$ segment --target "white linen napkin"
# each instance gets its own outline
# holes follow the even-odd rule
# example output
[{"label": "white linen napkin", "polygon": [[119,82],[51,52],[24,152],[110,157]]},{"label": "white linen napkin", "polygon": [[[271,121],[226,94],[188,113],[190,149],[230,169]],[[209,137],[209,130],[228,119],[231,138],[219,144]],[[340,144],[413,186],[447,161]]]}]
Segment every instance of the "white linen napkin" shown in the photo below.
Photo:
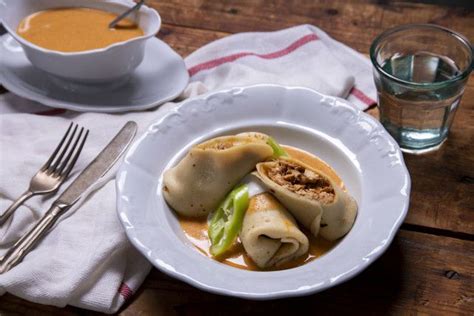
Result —
[{"label": "white linen napkin", "polygon": [[[115,188],[112,174],[102,187],[91,194],[81,206],[70,212],[18,266],[0,276],[0,295],[6,292],[34,302],[58,306],[70,305],[113,314],[137,290],[150,270],[150,265],[129,242],[117,217],[115,203]],[[321,30],[309,25],[302,25],[276,32],[236,34],[206,45],[187,57],[185,61],[191,76],[190,84],[183,93],[182,98],[228,87],[262,83],[269,83],[312,88],[326,94],[347,98],[358,108],[363,109],[374,103],[376,91],[373,85],[370,62],[363,56],[331,38]],[[154,110],[135,113],[114,114],[82,113],[52,109],[7,93],[0,96],[0,212],[6,209],[10,203],[26,189],[31,177],[45,161],[55,147],[71,120],[92,130],[89,139],[71,177],[61,188],[65,189],[73,179],[97,154],[127,120],[135,120],[139,125],[139,135],[151,123],[174,107],[176,103],[168,103]],[[6,251],[50,206],[55,197],[34,197],[16,211],[14,215],[0,230],[0,255]]]}]

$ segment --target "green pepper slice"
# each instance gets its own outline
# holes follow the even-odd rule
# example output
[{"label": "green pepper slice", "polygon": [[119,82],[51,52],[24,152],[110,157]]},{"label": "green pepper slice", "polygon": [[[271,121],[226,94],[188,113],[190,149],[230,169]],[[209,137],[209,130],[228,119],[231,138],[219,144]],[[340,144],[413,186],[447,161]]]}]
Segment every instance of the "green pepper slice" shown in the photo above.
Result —
[{"label": "green pepper slice", "polygon": [[273,150],[273,157],[276,158],[283,156],[283,157],[287,157],[289,156],[287,152],[271,137],[268,137],[267,141],[266,142]]},{"label": "green pepper slice", "polygon": [[209,224],[208,233],[211,243],[210,251],[212,255],[218,257],[227,251],[232,245],[236,239],[241,229],[244,216],[249,204],[249,194],[247,185],[244,184],[232,190],[213,215]]}]

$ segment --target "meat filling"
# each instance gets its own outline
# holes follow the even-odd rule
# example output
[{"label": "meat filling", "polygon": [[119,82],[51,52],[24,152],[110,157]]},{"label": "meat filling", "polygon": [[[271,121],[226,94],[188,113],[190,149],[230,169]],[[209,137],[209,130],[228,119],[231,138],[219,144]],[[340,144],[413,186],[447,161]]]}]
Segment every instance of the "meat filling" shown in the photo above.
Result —
[{"label": "meat filling", "polygon": [[268,169],[268,176],[271,180],[285,188],[302,196],[305,196],[325,204],[333,202],[335,197],[334,189],[328,179],[300,165],[288,161],[278,160]]}]

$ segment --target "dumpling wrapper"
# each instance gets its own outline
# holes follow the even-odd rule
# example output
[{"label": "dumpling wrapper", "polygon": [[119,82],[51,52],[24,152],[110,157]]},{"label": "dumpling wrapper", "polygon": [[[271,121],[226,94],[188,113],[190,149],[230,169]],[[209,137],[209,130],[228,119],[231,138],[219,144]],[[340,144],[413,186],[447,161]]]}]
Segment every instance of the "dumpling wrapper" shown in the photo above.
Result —
[{"label": "dumpling wrapper", "polygon": [[314,236],[320,235],[330,241],[337,240],[349,232],[355,220],[357,213],[357,203],[348,193],[344,191],[328,177],[323,173],[295,159],[282,157],[272,161],[264,162],[257,164],[257,172],[262,181],[278,199],[304,227],[308,228]]},{"label": "dumpling wrapper", "polygon": [[279,265],[302,255],[308,251],[309,244],[308,239],[303,232],[300,231],[295,220],[287,210],[269,193],[262,193],[251,198],[250,203],[244,218],[242,229],[240,235],[240,239],[246,252],[259,268],[267,268]]},{"label": "dumpling wrapper", "polygon": [[239,136],[243,136],[250,137],[255,139],[266,143],[267,141],[270,137],[267,135],[263,133],[257,132],[244,132],[236,135]]},{"label": "dumpling wrapper", "polygon": [[164,181],[163,192],[165,199],[176,212],[185,216],[195,217],[204,216],[215,210],[232,188],[248,173],[255,168],[256,164],[272,156],[273,152],[272,148],[263,141],[247,135],[219,137],[209,140],[190,149],[186,156],[174,167],[164,172]]}]

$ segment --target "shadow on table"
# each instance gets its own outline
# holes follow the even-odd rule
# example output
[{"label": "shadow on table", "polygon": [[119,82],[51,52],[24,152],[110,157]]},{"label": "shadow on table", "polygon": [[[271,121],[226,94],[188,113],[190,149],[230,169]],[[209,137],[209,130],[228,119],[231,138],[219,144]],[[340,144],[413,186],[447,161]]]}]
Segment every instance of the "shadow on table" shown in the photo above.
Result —
[{"label": "shadow on table", "polygon": [[[293,315],[303,310],[320,315],[338,313],[380,315],[384,315],[392,311],[399,301],[399,294],[403,286],[402,280],[404,260],[400,245],[400,241],[396,238],[387,252],[372,265],[356,277],[334,288],[319,293],[304,297],[264,301],[253,301],[227,297],[206,293],[181,282],[174,280],[154,269],[152,274],[136,296],[137,300],[132,300],[130,311],[146,314],[151,313],[159,315],[241,315],[258,314],[262,315],[281,314]],[[128,315],[126,308],[124,315]]]}]

